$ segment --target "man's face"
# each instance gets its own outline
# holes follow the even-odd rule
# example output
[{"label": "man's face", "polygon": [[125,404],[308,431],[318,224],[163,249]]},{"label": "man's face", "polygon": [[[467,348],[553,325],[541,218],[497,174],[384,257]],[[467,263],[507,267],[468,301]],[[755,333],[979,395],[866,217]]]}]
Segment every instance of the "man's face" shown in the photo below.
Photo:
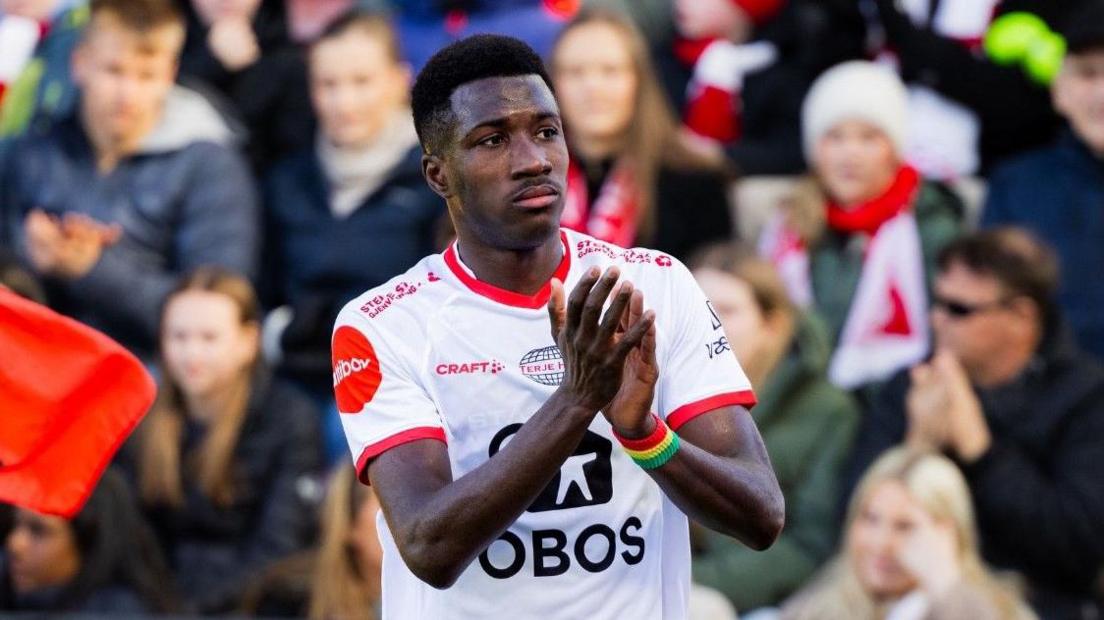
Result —
[{"label": "man's face", "polygon": [[175,25],[166,25],[141,34],[127,28],[111,13],[94,16],[87,37],[73,55],[73,76],[81,91],[81,104],[88,131],[103,140],[115,144],[133,146],[152,130],[160,118],[165,100],[174,83],[178,55],[183,36],[183,30]]},{"label": "man's face", "polygon": [[956,356],[972,379],[987,374],[983,371],[994,361],[1004,359],[1006,345],[1025,319],[1012,310],[1002,286],[996,278],[975,272],[959,263],[952,263],[949,268],[938,275],[935,281],[931,320],[937,348],[945,348]]},{"label": "man's face", "polygon": [[1052,86],[1052,96],[1055,108],[1068,119],[1075,133],[1099,157],[1104,158],[1104,47],[1081,53],[1068,55],[1064,61],[1062,67]]},{"label": "man's face", "polygon": [[340,36],[322,41],[315,45],[310,55],[311,96],[324,134],[334,144],[340,147],[360,147],[370,144],[395,113],[403,106],[409,86],[409,69],[394,59],[380,39],[357,29]]},{"label": "man's face", "polygon": [[448,200],[459,235],[472,234],[483,244],[500,249],[520,250],[535,249],[556,234],[563,206],[568,156],[557,104],[550,90],[538,75],[481,79],[461,86],[451,96],[451,106],[456,118],[453,136],[446,142],[450,145],[442,155],[441,175],[447,180],[447,191],[437,188]]}]

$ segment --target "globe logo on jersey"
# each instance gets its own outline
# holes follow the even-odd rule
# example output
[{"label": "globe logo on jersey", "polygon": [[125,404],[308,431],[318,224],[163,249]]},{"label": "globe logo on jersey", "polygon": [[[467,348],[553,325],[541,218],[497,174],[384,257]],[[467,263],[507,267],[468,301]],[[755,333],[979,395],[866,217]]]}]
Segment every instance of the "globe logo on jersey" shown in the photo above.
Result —
[{"label": "globe logo on jersey", "polygon": [[554,346],[555,345],[532,350],[525,354],[519,362],[519,367],[522,374],[537,383],[547,386],[560,386],[565,376],[565,367],[563,359],[558,347]]}]

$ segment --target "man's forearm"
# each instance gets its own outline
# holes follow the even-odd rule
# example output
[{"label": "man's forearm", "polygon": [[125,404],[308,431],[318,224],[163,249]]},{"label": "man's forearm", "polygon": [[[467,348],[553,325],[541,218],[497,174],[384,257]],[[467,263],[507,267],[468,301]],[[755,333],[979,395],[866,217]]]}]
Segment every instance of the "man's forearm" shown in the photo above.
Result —
[{"label": "man's forearm", "polygon": [[[449,587],[476,556],[486,548],[516,520],[548,484],[579,444],[596,413],[578,405],[568,394],[558,391],[523,425],[507,444],[486,462],[467,474],[428,493],[412,493],[406,497],[421,505],[393,506],[404,513],[402,518],[388,521],[398,526],[394,534],[405,561],[415,574],[435,587]],[[427,486],[443,482],[428,480]]]},{"label": "man's forearm", "polygon": [[781,492],[769,462],[743,457],[719,456],[702,449],[687,441],[681,441],[679,450],[666,464],[649,472],[669,498],[689,517],[705,526],[738,539],[754,549],[760,550],[768,548],[780,534],[784,521],[785,507]]}]

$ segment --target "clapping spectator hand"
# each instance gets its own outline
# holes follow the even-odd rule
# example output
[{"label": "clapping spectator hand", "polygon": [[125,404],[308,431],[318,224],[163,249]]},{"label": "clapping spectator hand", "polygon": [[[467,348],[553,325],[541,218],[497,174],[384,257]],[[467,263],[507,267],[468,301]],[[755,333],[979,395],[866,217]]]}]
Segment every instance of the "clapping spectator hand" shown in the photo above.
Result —
[{"label": "clapping spectator hand", "polygon": [[991,435],[980,404],[964,370],[957,358],[947,350],[938,350],[929,363],[918,365],[911,370],[912,384],[906,399],[909,427],[907,442],[937,449],[950,448],[960,459],[970,462],[977,460],[991,445]]},{"label": "clapping spectator hand", "polygon": [[107,225],[81,214],[68,213],[61,217],[51,215],[36,208],[28,214],[24,223],[27,254],[34,269],[42,274],[67,279],[75,279],[85,276],[98,262],[104,249],[116,243],[121,235],[121,229],[117,224]]},{"label": "clapping spectator hand", "polygon": [[955,530],[951,523],[937,520],[920,506],[914,503],[910,507],[912,528],[897,552],[899,563],[913,575],[921,587],[934,599],[938,599],[955,585],[961,579],[961,567]]}]

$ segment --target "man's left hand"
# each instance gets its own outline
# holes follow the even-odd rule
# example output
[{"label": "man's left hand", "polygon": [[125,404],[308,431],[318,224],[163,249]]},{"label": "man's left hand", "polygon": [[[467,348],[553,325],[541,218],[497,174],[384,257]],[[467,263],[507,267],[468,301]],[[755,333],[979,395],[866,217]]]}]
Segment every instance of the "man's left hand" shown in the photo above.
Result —
[{"label": "man's left hand", "polygon": [[933,365],[946,387],[950,403],[947,413],[949,447],[965,462],[972,463],[982,456],[989,448],[992,442],[991,434],[980,403],[961,364],[955,356],[948,351],[942,350],[937,352],[933,359]]},{"label": "man's left hand", "polygon": [[46,275],[68,279],[77,279],[83,277],[98,263],[104,249],[118,241],[122,232],[118,225],[106,225],[82,214],[68,213],[61,219],[36,209],[30,212],[25,221],[25,236],[28,255],[36,271]]},{"label": "man's left hand", "polygon": [[[639,345],[630,351],[625,362],[622,381],[620,389],[604,412],[605,416],[617,433],[626,438],[636,438],[648,436],[655,429],[655,422],[650,414],[659,372],[656,356],[656,328],[654,322]],[[623,316],[615,338],[621,338],[630,326],[636,323],[644,313],[643,293],[637,289],[632,294],[628,310]]]}]

